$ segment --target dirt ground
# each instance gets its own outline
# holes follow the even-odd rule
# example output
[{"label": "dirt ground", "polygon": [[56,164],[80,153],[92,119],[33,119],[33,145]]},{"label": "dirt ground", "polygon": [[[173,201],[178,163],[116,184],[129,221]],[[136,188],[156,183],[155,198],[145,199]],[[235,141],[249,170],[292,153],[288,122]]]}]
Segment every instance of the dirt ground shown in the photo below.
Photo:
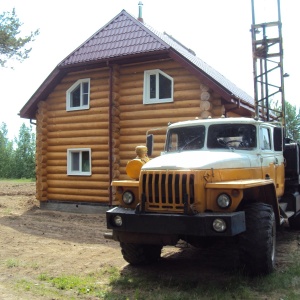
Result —
[{"label": "dirt ground", "polygon": [[[20,294],[20,290],[15,288],[17,282],[24,280],[36,281],[37,277],[44,272],[53,276],[64,274],[87,274],[96,272],[105,267],[114,266],[121,269],[130,270],[130,266],[123,260],[118,243],[104,238],[102,233],[107,232],[105,221],[105,214],[80,214],[43,210],[39,209],[39,203],[35,198],[35,183],[22,183],[0,182],[0,299],[8,300],[21,299],[40,299],[28,294]],[[236,267],[237,263],[236,259],[229,247],[218,247],[207,250],[200,250],[186,247],[186,244],[179,247],[167,247],[163,249],[161,262],[156,266],[146,271],[148,272],[161,273],[165,272],[174,276],[201,276],[207,279],[210,275],[215,278]],[[278,233],[277,240],[277,272],[284,268],[291,258],[291,253],[298,251],[299,245],[298,240],[300,236],[298,232],[286,229]]]}]

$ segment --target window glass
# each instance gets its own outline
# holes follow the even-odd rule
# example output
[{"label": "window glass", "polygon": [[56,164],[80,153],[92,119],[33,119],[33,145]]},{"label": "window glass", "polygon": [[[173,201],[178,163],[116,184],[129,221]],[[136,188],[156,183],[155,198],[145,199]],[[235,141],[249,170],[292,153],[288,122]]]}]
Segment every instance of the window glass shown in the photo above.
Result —
[{"label": "window glass", "polygon": [[167,137],[166,152],[182,151],[197,150],[201,149],[204,145],[205,133],[205,126],[188,126],[190,127],[173,128],[168,131]]},{"label": "window glass", "polygon": [[87,148],[89,149],[68,149],[67,152],[67,174],[70,175],[84,175],[86,176],[91,175],[91,149]]},{"label": "window glass", "polygon": [[171,152],[179,150],[178,149],[178,133],[175,131],[171,131],[173,132],[170,132],[169,140],[169,144],[168,151],[172,151]]},{"label": "window glass", "polygon": [[150,99],[155,99],[156,97],[156,75],[150,75]]},{"label": "window glass", "polygon": [[87,105],[88,104],[89,94],[89,85],[86,81],[84,84],[83,82],[83,105]]},{"label": "window glass", "polygon": [[75,90],[71,92],[71,107],[79,107],[80,105],[80,86],[78,86]]},{"label": "window glass", "polygon": [[208,135],[207,148],[232,148],[242,150],[251,150],[255,148],[257,144],[256,141],[256,127],[252,125],[244,124],[218,124],[214,125],[210,125],[208,131]]},{"label": "window glass", "polygon": [[89,109],[90,88],[90,79],[82,79],[80,80],[79,80],[75,83],[68,89],[66,94],[67,102],[67,111],[86,109]]},{"label": "window glass", "polygon": [[85,172],[89,172],[90,170],[90,156],[88,151],[83,151],[82,154],[82,171]]},{"label": "window glass", "polygon": [[171,80],[161,74],[159,74],[159,99],[163,99],[170,98],[171,96]]},{"label": "window glass", "polygon": [[86,82],[84,82],[83,85],[83,92],[84,94],[88,94],[89,90],[89,84]]},{"label": "window glass", "polygon": [[261,130],[261,136],[260,134],[261,142],[261,149],[264,150],[270,150],[271,148],[270,133],[268,129],[269,128],[266,128],[262,127]]},{"label": "window glass", "polygon": [[160,103],[173,102],[173,89],[174,89],[172,76],[171,77],[160,70],[150,70],[144,72],[144,92],[143,103],[145,104]]},{"label": "window glass", "polygon": [[79,161],[80,155],[79,157],[79,152],[72,152],[71,155],[71,170],[73,171],[77,171],[81,170],[79,168]]}]

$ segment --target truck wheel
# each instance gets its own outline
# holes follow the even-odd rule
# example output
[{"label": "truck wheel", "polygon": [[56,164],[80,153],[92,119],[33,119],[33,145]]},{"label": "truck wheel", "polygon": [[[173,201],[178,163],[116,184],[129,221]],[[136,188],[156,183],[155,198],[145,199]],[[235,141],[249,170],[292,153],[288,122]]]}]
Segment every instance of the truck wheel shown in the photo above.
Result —
[{"label": "truck wheel", "polygon": [[240,235],[239,242],[239,252],[241,265],[245,273],[251,275],[262,275],[271,273],[274,270],[275,264],[276,229],[275,217],[272,206],[262,203],[252,203],[245,208],[246,227],[246,231]]},{"label": "truck wheel", "polygon": [[125,243],[121,242],[120,244],[123,257],[127,262],[133,265],[138,265],[152,263],[158,260],[159,260],[161,253],[162,246],[158,245],[135,244]]}]

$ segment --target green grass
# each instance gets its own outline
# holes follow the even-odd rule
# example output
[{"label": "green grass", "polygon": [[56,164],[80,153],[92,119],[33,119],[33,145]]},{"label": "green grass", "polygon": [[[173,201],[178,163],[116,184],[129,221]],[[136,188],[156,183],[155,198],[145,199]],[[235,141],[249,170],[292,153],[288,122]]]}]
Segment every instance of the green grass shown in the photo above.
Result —
[{"label": "green grass", "polygon": [[18,260],[20,259],[14,258],[10,258],[6,260],[1,263],[6,266],[6,268],[10,269],[15,268],[21,267],[24,268],[28,269],[37,270],[39,269],[39,267],[38,263],[34,262],[26,263],[23,261]]},{"label": "green grass", "polygon": [[12,213],[12,209],[10,208],[6,208],[2,211],[3,215],[11,215]]},{"label": "green grass", "polygon": [[145,300],[149,299],[162,300],[192,300],[201,299],[205,300],[260,299],[274,299],[295,300],[300,298],[300,256],[299,254],[293,258],[294,264],[289,266],[283,271],[278,271],[268,276],[255,278],[247,277],[238,272],[224,273],[222,278],[218,272],[218,278],[209,277],[209,279],[200,281],[192,278],[178,276],[166,273],[162,274],[154,274],[148,273],[141,269],[129,268],[125,270],[120,270],[114,267],[108,267],[96,273],[84,275],[64,274],[54,276],[45,273],[41,273],[34,282],[22,280],[17,283],[18,289],[26,292],[30,292],[37,296],[46,296],[50,298],[67,300],[76,299],[132,300]]},{"label": "green grass", "polygon": [[16,179],[12,179],[0,178],[0,182],[4,182],[19,183],[29,183],[34,182],[37,180],[34,178],[28,178],[30,179],[26,178]]},{"label": "green grass", "polygon": [[10,259],[9,258],[6,262],[7,269],[8,268],[14,268],[20,266],[20,261],[14,258]]}]

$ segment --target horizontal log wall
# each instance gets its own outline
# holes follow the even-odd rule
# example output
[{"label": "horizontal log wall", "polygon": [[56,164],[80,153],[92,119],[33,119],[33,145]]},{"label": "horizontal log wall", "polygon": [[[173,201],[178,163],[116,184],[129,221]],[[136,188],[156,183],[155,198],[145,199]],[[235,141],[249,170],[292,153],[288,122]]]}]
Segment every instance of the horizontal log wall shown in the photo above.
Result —
[{"label": "horizontal log wall", "polygon": [[[135,158],[135,147],[140,144],[145,144],[147,130],[159,127],[166,127],[169,122],[171,123],[184,120],[195,119],[196,117],[221,116],[224,112],[220,97],[212,92],[209,87],[201,83],[199,79],[192,75],[189,71],[173,60],[166,60],[164,61],[147,63],[120,67],[119,111],[120,121],[120,179],[128,179],[125,170],[127,162],[131,159]],[[174,102],[170,103],[151,104],[143,105],[144,70],[159,69],[173,78],[174,82]],[[163,150],[166,130],[159,133],[155,132],[155,145],[153,157],[158,156]]]},{"label": "horizontal log wall", "polygon": [[[152,128],[163,127],[160,131],[155,132],[155,144],[153,157],[158,156],[163,149],[167,124],[196,118],[219,117],[225,112],[221,97],[204,84],[186,69],[172,60],[118,66],[116,65],[111,68],[99,69],[70,73],[59,83],[46,100],[39,103],[37,115],[37,153],[36,157],[37,167],[37,197],[40,201],[53,200],[68,201],[101,202],[107,203],[109,199],[110,179],[128,179],[125,170],[127,162],[136,157],[135,149],[136,145],[144,145],[147,131]],[[143,104],[144,70],[160,69],[174,79],[174,102],[157,104]],[[92,154],[92,176],[67,176],[67,148],[91,148]],[[90,110],[66,111],[66,92],[78,79],[90,78]],[[116,191],[112,190],[113,198]],[[114,79],[110,82],[110,75]],[[108,102],[111,97],[112,103]],[[110,156],[110,146],[112,151]]]},{"label": "horizontal log wall", "polygon": [[[107,203],[109,198],[109,153],[109,129],[108,122],[109,100],[109,70],[107,68],[81,72],[76,72],[68,74],[56,87],[46,100],[40,103],[37,115],[37,199],[41,201],[49,200],[93,202],[103,202]],[[92,176],[67,176],[67,148],[91,148],[92,158]],[[90,110],[66,111],[66,92],[78,79],[90,78]]]}]

